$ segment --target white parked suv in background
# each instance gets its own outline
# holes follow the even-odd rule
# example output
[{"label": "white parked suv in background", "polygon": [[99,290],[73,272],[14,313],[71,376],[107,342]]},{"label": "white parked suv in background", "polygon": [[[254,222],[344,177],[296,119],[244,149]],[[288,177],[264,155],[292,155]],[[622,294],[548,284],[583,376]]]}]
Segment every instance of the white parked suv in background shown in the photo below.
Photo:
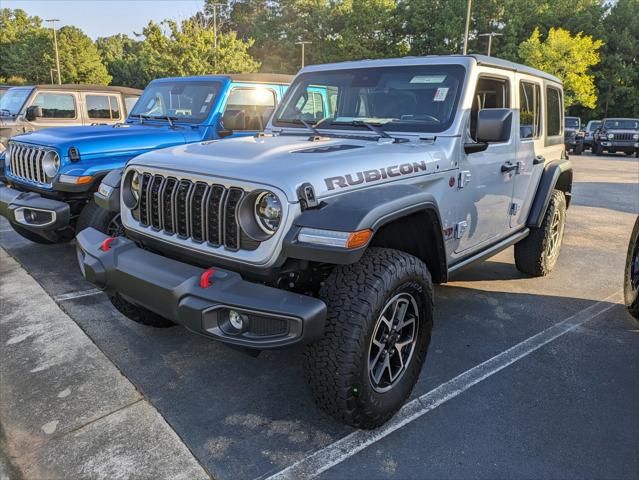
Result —
[{"label": "white parked suv in background", "polygon": [[472,55],[372,60],[306,67],[298,74],[264,133],[254,136],[173,147],[141,155],[130,161],[124,171],[107,176],[95,198],[102,205],[121,212],[125,235],[114,239],[90,228],[78,233],[78,259],[85,277],[108,293],[115,307],[134,321],[159,326],[178,323],[193,331],[234,346],[260,350],[306,343],[305,364],[308,382],[319,406],[342,421],[360,428],[374,428],[389,419],[410,394],[425,361],[433,324],[433,283],[446,282],[451,274],[513,245],[517,269],[531,275],[547,275],[557,263],[571,194],[572,168],[565,158],[562,85],[556,77],[527,67],[490,57]]}]

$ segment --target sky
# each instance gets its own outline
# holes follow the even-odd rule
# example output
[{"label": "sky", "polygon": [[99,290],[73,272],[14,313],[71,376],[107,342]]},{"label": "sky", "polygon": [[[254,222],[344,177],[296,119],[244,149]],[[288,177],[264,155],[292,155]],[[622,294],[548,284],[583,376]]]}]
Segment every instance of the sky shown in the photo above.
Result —
[{"label": "sky", "polygon": [[57,18],[61,20],[60,25],[73,25],[78,27],[94,40],[99,37],[108,36],[119,33],[123,33],[133,37],[134,32],[141,33],[143,27],[151,20],[158,22],[165,19],[184,20],[203,8],[204,0],[0,0],[1,8],[22,9],[32,16],[38,16],[44,19]]}]

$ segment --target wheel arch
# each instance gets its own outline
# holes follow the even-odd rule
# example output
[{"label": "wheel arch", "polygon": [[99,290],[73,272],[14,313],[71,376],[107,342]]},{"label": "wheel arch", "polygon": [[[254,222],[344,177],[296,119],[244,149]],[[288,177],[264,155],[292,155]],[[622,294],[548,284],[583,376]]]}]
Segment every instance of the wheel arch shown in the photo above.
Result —
[{"label": "wheel arch", "polygon": [[556,189],[564,193],[566,200],[566,207],[569,208],[572,194],[573,171],[571,162],[567,160],[557,160],[547,164],[542,174],[527,220],[527,226],[536,228],[540,227],[549,204],[553,190]]}]

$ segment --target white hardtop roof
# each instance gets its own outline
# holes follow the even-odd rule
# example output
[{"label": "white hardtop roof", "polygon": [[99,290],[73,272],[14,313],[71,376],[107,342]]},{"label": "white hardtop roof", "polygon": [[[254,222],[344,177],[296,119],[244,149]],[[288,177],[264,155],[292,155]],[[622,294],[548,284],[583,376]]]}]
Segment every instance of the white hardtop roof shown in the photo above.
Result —
[{"label": "white hardtop roof", "polygon": [[298,73],[303,73],[332,70],[383,67],[419,65],[452,64],[457,64],[462,65],[468,68],[474,63],[478,65],[492,67],[526,74],[546,79],[557,83],[562,84],[560,79],[543,71],[509,61],[484,55],[437,55],[421,56],[381,59],[372,59],[325,64],[307,66]]}]

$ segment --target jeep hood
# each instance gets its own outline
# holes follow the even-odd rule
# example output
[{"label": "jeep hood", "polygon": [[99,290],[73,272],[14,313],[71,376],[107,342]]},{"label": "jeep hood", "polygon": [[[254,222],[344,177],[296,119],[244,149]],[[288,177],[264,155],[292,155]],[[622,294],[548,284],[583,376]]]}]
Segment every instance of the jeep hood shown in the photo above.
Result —
[{"label": "jeep hood", "polygon": [[227,179],[231,185],[234,181],[253,183],[277,188],[284,192],[291,203],[297,201],[297,187],[308,182],[314,187],[316,196],[320,198],[367,186],[427,173],[432,173],[454,168],[452,152],[444,152],[444,148],[452,146],[452,138],[439,137],[437,141],[416,139],[401,143],[394,143],[390,140],[373,137],[345,138],[332,138],[310,141],[308,135],[287,135],[254,137],[253,136],[189,144],[146,153],[133,159],[130,164],[148,167],[181,175]]},{"label": "jeep hood", "polygon": [[119,125],[104,125],[52,128],[35,131],[15,136],[13,139],[20,142],[56,148],[62,155],[66,155],[69,147],[76,147],[84,160],[103,156],[126,155],[144,152],[153,149],[186,143],[185,128],[171,129],[166,125],[117,124]]}]

